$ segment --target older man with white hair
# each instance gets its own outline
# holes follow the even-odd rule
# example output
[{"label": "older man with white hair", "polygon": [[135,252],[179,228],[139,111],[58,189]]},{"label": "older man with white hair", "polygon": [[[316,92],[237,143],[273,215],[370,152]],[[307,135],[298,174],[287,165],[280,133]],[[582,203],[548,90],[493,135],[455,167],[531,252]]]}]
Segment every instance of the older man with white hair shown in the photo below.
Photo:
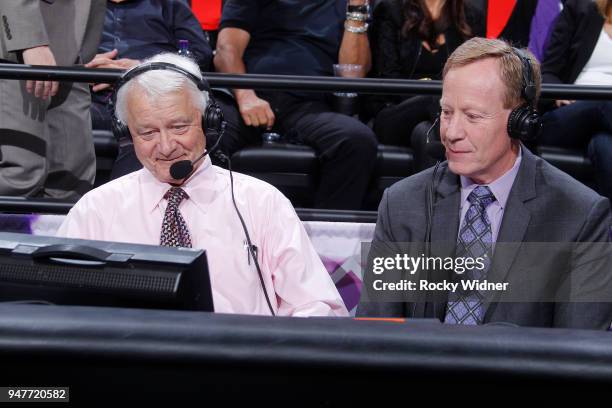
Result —
[{"label": "older man with white hair", "polygon": [[[202,123],[209,100],[200,71],[192,60],[172,54],[160,54],[127,72],[117,91],[116,104],[116,117],[131,135],[136,153],[144,168],[108,183],[86,194],[72,209],[57,234],[68,237],[147,244],[203,248],[207,250],[215,311],[230,313],[290,315],[297,316],[330,315],[346,316],[348,312],[289,201],[271,185],[242,174],[234,174],[212,165],[208,157],[198,161],[206,148],[206,137]],[[193,170],[177,179],[170,173],[172,165],[185,160],[194,163]]]}]

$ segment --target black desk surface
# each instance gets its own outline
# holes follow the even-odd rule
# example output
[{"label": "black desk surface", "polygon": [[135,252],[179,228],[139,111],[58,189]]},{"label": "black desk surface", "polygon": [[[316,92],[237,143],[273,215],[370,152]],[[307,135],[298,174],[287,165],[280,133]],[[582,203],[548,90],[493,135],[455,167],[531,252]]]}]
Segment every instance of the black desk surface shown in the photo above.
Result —
[{"label": "black desk surface", "polygon": [[[341,318],[293,318],[212,314],[195,312],[0,304],[0,360],[2,364],[2,384],[70,384],[81,397],[99,394],[103,383],[117,394],[127,386],[130,390],[146,389],[150,395],[206,395],[245,397],[244,390],[259,391],[280,385],[283,391],[297,395],[307,389],[306,398],[321,396],[327,401],[366,395],[375,399],[379,396],[368,392],[377,389],[407,389],[423,391],[438,390],[437,397],[477,381],[480,391],[512,388],[512,395],[534,389],[559,395],[580,389],[605,392],[612,382],[612,333],[595,331],[506,327],[500,326],[467,327],[449,326],[426,320],[401,323],[382,321],[359,321]],[[113,394],[105,390],[105,397]]]}]

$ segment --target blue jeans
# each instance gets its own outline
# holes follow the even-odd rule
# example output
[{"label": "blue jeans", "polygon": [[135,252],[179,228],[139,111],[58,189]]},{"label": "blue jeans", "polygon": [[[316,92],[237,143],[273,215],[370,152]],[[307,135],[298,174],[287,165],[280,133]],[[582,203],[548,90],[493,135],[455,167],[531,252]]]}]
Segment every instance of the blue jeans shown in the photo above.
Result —
[{"label": "blue jeans", "polygon": [[596,180],[599,192],[608,198],[612,198],[612,101],[578,101],[570,105],[564,106],[544,114],[542,118],[543,125],[540,140],[541,144],[572,148],[579,148],[587,146],[587,153],[594,167]]}]

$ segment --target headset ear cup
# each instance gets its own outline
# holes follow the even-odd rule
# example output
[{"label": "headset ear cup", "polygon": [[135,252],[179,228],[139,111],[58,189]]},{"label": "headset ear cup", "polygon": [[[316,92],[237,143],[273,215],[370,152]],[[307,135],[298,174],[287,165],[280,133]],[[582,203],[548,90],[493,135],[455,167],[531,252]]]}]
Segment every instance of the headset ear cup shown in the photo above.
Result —
[{"label": "headset ear cup", "polygon": [[510,138],[517,139],[519,134],[516,130],[517,126],[518,119],[517,118],[520,114],[521,109],[520,107],[511,111],[511,112],[508,119],[507,128],[507,132]]},{"label": "headset ear cup", "polygon": [[128,126],[122,122],[113,114],[111,117],[111,130],[114,136],[118,141],[127,139],[131,139],[131,135]]},{"label": "headset ear cup", "polygon": [[115,109],[116,101],[115,101],[117,90],[115,90],[110,101],[108,108],[110,112],[111,122],[111,130],[116,140],[118,141],[126,139],[126,138],[131,139],[131,135],[127,126],[127,125],[120,121],[116,115]]},{"label": "headset ear cup", "polygon": [[529,115],[525,118],[525,122],[526,134],[523,140],[528,141],[535,141],[538,137],[540,133],[542,125],[541,118],[539,114],[534,109],[530,109]]},{"label": "headset ear cup", "polygon": [[514,128],[515,130],[516,117],[518,109],[513,109],[511,113],[510,111],[510,116],[508,116],[508,127],[507,125],[508,137],[509,135],[511,139],[516,139],[515,132]]},{"label": "headset ear cup", "polygon": [[205,114],[203,118],[203,125],[206,131],[212,131],[218,134],[221,130],[224,119],[223,111],[219,105],[215,101],[211,99],[206,109]]},{"label": "headset ear cup", "polygon": [[512,111],[508,119],[507,130],[508,134],[511,138],[523,141],[531,141],[535,140],[539,133],[541,126],[541,122],[540,117],[536,110],[526,105],[517,108]]}]

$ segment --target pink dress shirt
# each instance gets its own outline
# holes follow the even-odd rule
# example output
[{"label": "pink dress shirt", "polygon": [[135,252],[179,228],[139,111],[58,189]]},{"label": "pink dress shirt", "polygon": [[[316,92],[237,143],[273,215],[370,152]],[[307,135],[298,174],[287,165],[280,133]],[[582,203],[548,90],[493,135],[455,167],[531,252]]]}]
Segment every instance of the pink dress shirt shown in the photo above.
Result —
[{"label": "pink dress shirt", "polygon": [[[312,245],[302,224],[289,201],[274,187],[260,180],[233,172],[236,203],[246,223],[252,242],[258,249],[258,257],[266,287],[276,314],[288,316],[348,316],[347,310],[337,290]],[[194,248],[201,248],[207,251],[215,311],[225,313],[259,314],[266,315],[270,314],[255,266],[247,254],[245,235],[232,203],[229,172],[211,164],[207,156],[205,160],[183,187],[189,198],[181,202],[179,209],[189,228]],[[65,237],[159,245],[162,220],[167,203],[163,197],[170,185],[160,182],[145,168],[103,185],[87,193],[71,210],[56,234]]]}]

